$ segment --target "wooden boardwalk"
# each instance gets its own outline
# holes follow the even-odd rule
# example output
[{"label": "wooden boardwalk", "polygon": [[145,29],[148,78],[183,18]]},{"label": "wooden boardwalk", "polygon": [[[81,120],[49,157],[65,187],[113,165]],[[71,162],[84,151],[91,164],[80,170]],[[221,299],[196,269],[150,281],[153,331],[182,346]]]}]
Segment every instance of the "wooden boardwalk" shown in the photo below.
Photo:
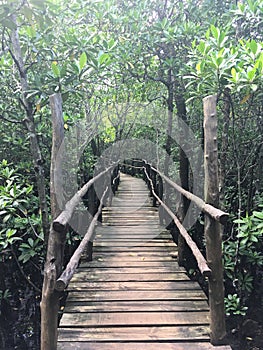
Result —
[{"label": "wooden boardwalk", "polygon": [[59,328],[58,350],[78,349],[83,350],[189,350],[207,349],[230,350],[229,346],[214,347],[209,342],[209,311],[206,297],[199,285],[188,278],[184,269],[177,265],[177,249],[168,232],[159,225],[158,210],[152,207],[148,189],[142,180],[121,174],[121,181],[117,195],[113,200],[111,207],[103,208],[103,224],[96,229],[97,234],[94,243],[93,262],[82,262],[67,289],[69,294]]}]

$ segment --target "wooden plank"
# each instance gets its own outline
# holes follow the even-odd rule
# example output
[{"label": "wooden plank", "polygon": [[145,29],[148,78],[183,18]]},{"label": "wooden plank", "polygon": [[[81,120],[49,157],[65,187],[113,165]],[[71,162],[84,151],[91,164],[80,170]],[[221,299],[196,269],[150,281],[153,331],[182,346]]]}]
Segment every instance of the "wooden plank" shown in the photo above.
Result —
[{"label": "wooden plank", "polygon": [[197,342],[191,343],[187,342],[183,343],[182,342],[170,343],[157,341],[147,342],[114,342],[116,343],[108,342],[104,343],[100,342],[98,343],[82,341],[73,342],[69,342],[59,342],[57,350],[231,350],[231,346],[214,346],[207,342]]},{"label": "wooden plank", "polygon": [[135,245],[139,247],[143,246],[144,248],[147,247],[160,248],[174,248],[175,246],[174,242],[168,241],[147,241],[142,239],[141,241],[131,241],[129,242],[123,241],[109,242],[111,241],[106,242],[102,241],[94,241],[94,249],[100,248],[102,247],[109,248],[113,247],[116,248],[123,247],[127,248],[126,247],[127,244],[131,244]]},{"label": "wooden plank", "polygon": [[[119,225],[123,225],[122,224],[127,226],[127,224],[125,224],[125,221],[131,221],[134,226],[138,226],[138,223],[146,221],[150,223],[154,223],[155,225],[157,224],[158,214],[154,215],[150,215],[145,213],[136,213],[135,211],[135,213],[128,215],[123,214],[119,215],[115,215],[113,214],[107,217],[104,217],[104,221],[103,222],[104,224],[108,224],[110,222],[117,222]],[[133,221],[136,220],[136,222]]]},{"label": "wooden plank", "polygon": [[100,238],[112,240],[131,239],[137,239],[146,238],[153,240],[153,241],[158,240],[172,240],[172,236],[168,234],[164,235],[159,234],[159,231],[150,230],[149,232],[136,233],[132,232],[131,234],[130,230],[128,230],[124,232],[112,233],[108,233],[108,232],[97,234],[95,235],[95,239],[102,239]]},{"label": "wooden plank", "polygon": [[89,281],[104,282],[121,282],[154,281],[158,282],[159,281],[189,281],[189,277],[184,273],[180,272],[178,273],[168,272],[160,274],[161,273],[145,273],[141,272],[133,273],[116,273],[112,274],[104,273],[96,274],[96,272],[92,273],[88,273],[80,271],[75,273],[71,281],[72,283]]},{"label": "wooden plank", "polygon": [[[124,218],[113,218],[106,220],[104,220],[103,225],[104,228],[108,226],[117,227],[122,224],[124,226],[125,224],[125,227],[129,227],[131,232],[131,227],[129,226],[132,226],[132,230],[135,231],[137,227],[140,228],[144,229],[149,228],[152,224],[156,224],[156,220],[154,220],[150,218],[145,217],[143,218],[136,217],[132,218],[128,218],[122,217]],[[159,229],[156,227],[152,229]]]},{"label": "wooden plank", "polygon": [[209,314],[207,311],[193,312],[163,312],[114,312],[92,313],[64,313],[60,323],[60,327],[91,327],[96,325],[96,327],[107,326],[137,326],[141,325],[146,326],[152,326],[156,325],[160,326],[177,325],[209,325]]},{"label": "wooden plank", "polygon": [[157,290],[161,291],[166,290],[196,290],[201,289],[197,282],[193,282],[189,280],[190,281],[184,282],[186,281],[168,282],[170,281],[164,282],[163,281],[155,282],[150,281],[144,282],[139,281],[135,282],[95,282],[89,281],[83,282],[71,282],[67,289],[68,291],[73,290],[118,290],[122,291],[127,290]]},{"label": "wooden plank", "polygon": [[160,232],[160,234],[164,234],[163,233],[167,234],[167,231],[164,231],[163,228],[158,225],[158,223],[156,223],[148,227],[135,225],[131,232],[131,227],[124,225],[120,225],[113,227],[112,227],[108,225],[97,226],[96,228],[96,232],[99,233],[106,233],[106,234],[122,232],[135,233],[142,233],[140,232],[148,233],[146,232],[150,233],[156,231]]},{"label": "wooden plank", "polygon": [[171,245],[164,248],[163,246],[155,245],[157,246],[150,245],[152,246],[145,246],[129,247],[125,246],[117,247],[102,246],[102,247],[94,245],[94,251],[99,252],[125,252],[149,252],[153,254],[155,252],[161,251],[163,254],[170,252],[174,250],[174,245]]},{"label": "wooden plank", "polygon": [[110,239],[143,239],[156,241],[154,240],[160,240],[164,239],[164,240],[168,239],[172,240],[172,239],[171,235],[165,235],[161,234],[159,230],[153,230],[138,232],[128,230],[124,231],[114,232],[105,232],[99,233],[95,235],[94,240],[99,239],[97,238]]},{"label": "wooden plank", "polygon": [[86,290],[78,291],[70,291],[67,301],[72,301],[79,300],[80,302],[87,301],[129,301],[134,300],[141,301],[139,300],[148,301],[153,300],[157,301],[168,300],[187,300],[191,301],[200,300],[207,300],[205,293],[201,289],[196,290],[174,290],[170,291],[164,290],[160,292],[159,290],[136,291],[132,290],[128,290],[122,291],[118,290],[112,291],[84,291]]},{"label": "wooden plank", "polygon": [[[133,206],[129,207],[124,207],[126,208],[118,207],[106,207],[103,209],[103,213],[108,214],[112,212],[115,213],[115,212],[117,213],[121,212],[125,213],[129,212],[133,212],[135,211],[135,207]],[[157,212],[158,214],[158,208],[154,208],[150,203],[148,206],[144,205],[143,207],[140,207],[140,212]]]},{"label": "wooden plank", "polygon": [[145,208],[147,207],[142,207],[138,209],[134,209],[132,206],[130,210],[127,209],[127,206],[125,211],[124,212],[122,208],[116,208],[116,206],[113,210],[113,208],[110,210],[105,211],[104,209],[102,212],[103,218],[120,217],[134,217],[134,215],[138,215],[140,217],[144,216],[158,218],[159,213],[158,209],[151,207]]},{"label": "wooden plank", "polygon": [[141,253],[140,251],[132,252],[128,251],[115,253],[113,251],[103,252],[96,252],[96,251],[93,253],[94,261],[105,261],[110,259],[112,261],[138,261],[140,260],[145,261],[161,261],[159,260],[165,261],[176,262],[177,255],[177,251],[167,252],[160,251],[150,252],[152,251],[147,252],[143,252]]},{"label": "wooden plank", "polygon": [[85,301],[81,302],[78,300],[74,301],[67,301],[67,305],[63,311],[64,313],[89,312],[123,312],[131,310],[134,312],[138,312],[171,311],[171,312],[176,311],[208,311],[209,309],[207,302],[204,300],[193,301],[178,300],[144,301],[146,300],[134,301],[104,301],[106,302],[100,301],[95,302],[93,301]]},{"label": "wooden plank", "polygon": [[149,237],[145,236],[132,236],[124,235],[120,237],[116,236],[111,237],[107,236],[102,236],[96,237],[96,239],[92,242],[97,243],[102,243],[100,242],[110,243],[124,243],[124,244],[128,242],[135,243],[140,243],[143,241],[149,243],[153,243],[157,242],[163,243],[167,243],[171,242],[174,246],[175,244],[171,239],[170,237],[165,238],[159,237],[154,238],[154,240],[152,236]]},{"label": "wooden plank", "polygon": [[[133,341],[156,341],[160,340],[165,341],[195,341],[193,340],[209,341],[209,335],[208,337],[209,327],[202,325],[196,326],[188,326],[168,327],[169,326],[156,327],[115,327],[107,328],[103,327],[93,328],[59,328],[59,340],[73,341],[77,339],[81,341],[101,342],[106,341]],[[145,349],[137,349],[141,350]]]},{"label": "wooden plank", "polygon": [[[107,208],[103,208],[102,213],[103,217],[105,215],[110,215],[121,214],[125,215],[128,214],[132,214],[137,212],[138,208],[134,207],[127,207],[123,208],[119,207],[105,207]],[[149,205],[147,208],[147,206],[139,207],[140,213],[152,213],[159,214],[159,209],[157,208],[155,208]]]},{"label": "wooden plank", "polygon": [[144,265],[139,266],[139,264],[135,267],[130,266],[126,267],[121,266],[119,267],[112,268],[108,267],[102,268],[86,267],[91,265],[87,263],[85,267],[83,264],[78,268],[77,273],[84,273],[88,275],[96,273],[97,275],[114,274],[138,274],[145,273],[143,274],[168,273],[185,273],[185,272],[184,268],[177,266],[176,268],[170,264],[167,266],[163,267],[159,265],[155,267],[151,266],[142,266]]},{"label": "wooden plank", "polygon": [[129,268],[133,268],[137,267],[142,268],[151,268],[158,267],[156,268],[167,267],[171,267],[172,268],[174,272],[179,271],[184,271],[184,267],[179,267],[177,263],[175,261],[171,261],[171,257],[168,261],[166,260],[150,261],[143,259],[137,259],[128,261],[124,261],[121,259],[110,260],[106,259],[94,260],[91,262],[83,262],[81,263],[80,268],[96,269],[97,272],[102,271],[106,268],[118,268],[116,269],[128,267]]},{"label": "wooden plank", "polygon": [[138,232],[136,232],[129,230],[125,231],[119,232],[111,232],[113,233],[108,232],[96,234],[94,240],[98,238],[119,239],[126,239],[124,238],[130,239],[134,238],[135,239],[141,239],[143,238],[155,241],[159,239],[160,240],[164,239],[164,240],[168,239],[172,240],[172,239],[171,235],[163,235],[157,230],[153,230]]}]

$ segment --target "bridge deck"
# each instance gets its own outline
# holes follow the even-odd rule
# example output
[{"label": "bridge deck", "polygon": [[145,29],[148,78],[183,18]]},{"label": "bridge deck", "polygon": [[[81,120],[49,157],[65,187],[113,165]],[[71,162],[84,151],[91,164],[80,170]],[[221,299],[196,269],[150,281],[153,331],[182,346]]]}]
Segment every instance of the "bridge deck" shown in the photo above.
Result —
[{"label": "bridge deck", "polygon": [[151,207],[148,189],[142,180],[122,174],[118,194],[113,200],[111,207],[106,207],[103,211],[103,225],[97,228],[92,262],[82,262],[77,272],[68,287],[69,294],[59,328],[58,349],[103,350],[169,350],[173,349],[182,350],[214,349],[229,350],[229,346],[214,347],[209,342],[209,316],[207,298],[197,283],[190,280],[183,268],[179,267],[176,260],[177,256],[177,249],[168,232],[159,226],[158,209]]}]

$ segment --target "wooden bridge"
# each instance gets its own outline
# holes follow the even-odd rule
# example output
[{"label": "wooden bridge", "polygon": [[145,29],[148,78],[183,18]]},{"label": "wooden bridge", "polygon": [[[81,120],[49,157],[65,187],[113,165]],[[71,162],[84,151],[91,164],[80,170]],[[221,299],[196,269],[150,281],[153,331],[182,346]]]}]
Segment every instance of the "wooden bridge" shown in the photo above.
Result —
[{"label": "wooden bridge", "polygon": [[[152,207],[148,189],[144,181],[121,173],[121,179],[117,196],[113,198],[112,205],[103,209],[103,224],[96,228],[96,236],[94,242],[93,262],[82,261],[67,289],[69,293],[66,306],[59,326],[58,349],[65,350],[71,349],[92,350],[112,350],[177,349],[194,350],[219,348],[212,346],[209,342],[209,310],[206,296],[197,283],[190,280],[185,270],[177,264],[177,248],[170,235],[159,223],[158,209]],[[230,347],[218,347],[225,350]]]},{"label": "wooden bridge", "polygon": [[[51,167],[51,212],[54,219],[50,233],[44,275],[41,306],[41,350],[71,349],[90,350],[166,350],[231,349],[225,345],[226,328],[225,323],[221,225],[226,222],[228,215],[219,209],[217,141],[216,96],[210,96],[204,100],[204,190],[205,196],[203,200],[179,185],[164,174],[156,164],[140,159],[130,165],[144,180],[126,175],[122,173],[120,182],[120,168],[127,172],[124,165],[117,159],[110,159],[101,165],[94,177],[81,187],[64,206],[64,211],[59,209],[55,194],[55,166]],[[88,228],[78,247],[64,269],[64,248],[66,244],[66,234],[75,210],[84,197],[88,195],[88,209],[92,215]],[[182,223],[187,210],[187,201],[192,202],[204,215],[204,235],[206,243],[206,257],[204,257]],[[209,289],[208,299],[197,282],[190,280],[185,270],[181,267],[186,245],[190,249],[203,276],[208,279]],[[61,102],[61,97],[55,95],[52,107],[53,136],[52,159],[56,159],[58,148],[63,139],[63,117],[61,108],[54,107]],[[179,219],[169,204],[169,194],[174,190],[180,195],[181,211]],[[178,230],[178,249],[167,229],[160,226],[159,215],[167,228],[167,217]],[[69,294],[58,329],[58,313],[62,294],[65,290]],[[82,257],[86,248],[88,260]],[[102,213],[102,223],[98,223]],[[99,191],[93,190],[96,184]],[[111,195],[118,190],[115,197]]]}]

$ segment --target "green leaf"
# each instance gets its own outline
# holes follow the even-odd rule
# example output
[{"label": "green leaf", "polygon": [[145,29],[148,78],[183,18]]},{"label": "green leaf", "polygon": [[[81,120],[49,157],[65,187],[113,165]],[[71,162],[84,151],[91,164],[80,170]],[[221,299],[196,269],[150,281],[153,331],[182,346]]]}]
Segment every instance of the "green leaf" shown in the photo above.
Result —
[{"label": "green leaf", "polygon": [[11,218],[11,214],[6,215],[3,219],[3,223],[5,223]]},{"label": "green leaf", "polygon": [[237,73],[235,68],[233,67],[231,70],[231,74],[234,81],[235,83],[237,80]]},{"label": "green leaf", "polygon": [[81,71],[87,63],[87,56],[85,52],[83,52],[80,57],[79,60],[79,65]]},{"label": "green leaf", "polygon": [[202,73],[201,72],[201,62],[198,62],[196,65],[196,69],[198,74]]},{"label": "green leaf", "polygon": [[213,36],[213,37],[218,41],[220,34],[220,30],[213,25],[212,24],[210,28]]},{"label": "green leaf", "polygon": [[258,46],[255,40],[252,40],[250,44],[250,48],[254,55],[257,53],[258,47]]},{"label": "green leaf", "polygon": [[256,211],[255,212],[254,210],[253,215],[258,218],[263,220],[263,210],[262,212]]},{"label": "green leaf", "polygon": [[34,245],[34,240],[31,238],[29,238],[28,241],[29,244],[32,248]]},{"label": "green leaf", "polygon": [[16,229],[8,229],[6,232],[6,237],[9,238],[13,236],[17,231]]},{"label": "green leaf", "polygon": [[220,32],[218,40],[219,47],[220,46],[221,48],[227,39],[226,34],[224,32]]},{"label": "green leaf", "polygon": [[204,41],[200,41],[199,46],[198,44],[197,48],[203,55],[205,52],[205,42]]},{"label": "green leaf", "polygon": [[253,81],[255,76],[256,71],[257,70],[253,69],[247,72],[247,76],[250,81]]},{"label": "green leaf", "polygon": [[60,72],[59,68],[57,64],[57,62],[52,62],[51,66],[53,73],[55,77],[60,77]]}]

